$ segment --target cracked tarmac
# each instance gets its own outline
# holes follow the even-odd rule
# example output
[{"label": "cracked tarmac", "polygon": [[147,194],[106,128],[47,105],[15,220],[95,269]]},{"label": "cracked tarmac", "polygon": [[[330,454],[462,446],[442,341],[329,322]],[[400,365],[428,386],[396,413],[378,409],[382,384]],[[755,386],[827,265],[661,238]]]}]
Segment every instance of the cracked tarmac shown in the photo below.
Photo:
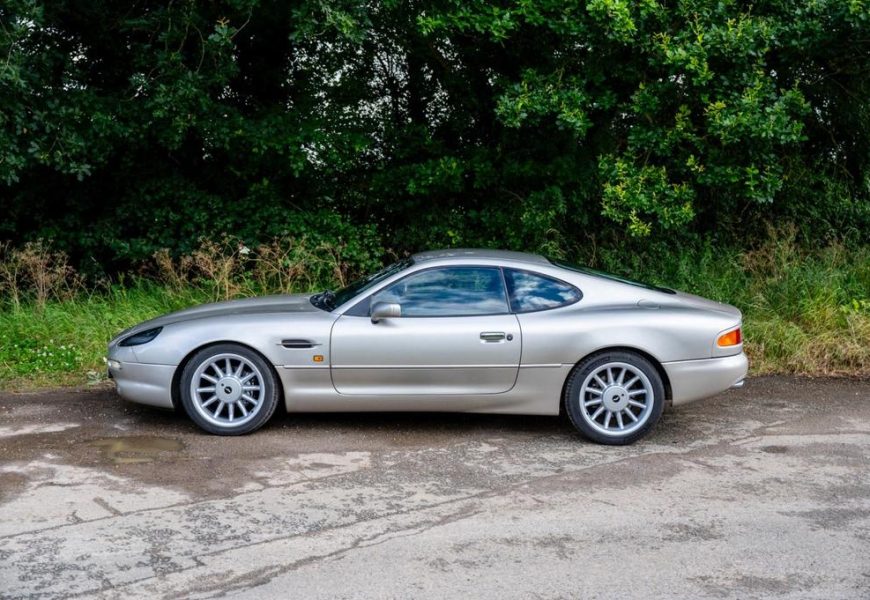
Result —
[{"label": "cracked tarmac", "polygon": [[442,414],[280,415],[251,437],[221,438],[202,434],[182,416],[122,402],[110,389],[64,390],[24,394],[0,394],[0,598],[205,598],[219,596],[261,598],[654,598],[869,598],[870,587],[870,381],[759,376],[743,388],[667,412],[651,435],[631,447],[602,447],[582,441],[561,418]]}]

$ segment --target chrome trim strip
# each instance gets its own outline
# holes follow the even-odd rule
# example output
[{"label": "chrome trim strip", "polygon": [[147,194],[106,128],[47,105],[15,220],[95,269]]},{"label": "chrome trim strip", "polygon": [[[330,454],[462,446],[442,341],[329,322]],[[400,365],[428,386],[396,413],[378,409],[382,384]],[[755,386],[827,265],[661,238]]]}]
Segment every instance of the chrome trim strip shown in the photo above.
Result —
[{"label": "chrome trim strip", "polygon": [[[704,361],[708,361],[712,360],[721,359],[733,358],[739,356],[744,353],[740,352],[735,352],[737,353],[727,355],[719,356],[713,356],[702,358],[691,359],[687,359],[672,361],[663,361],[660,363],[664,366],[665,365],[680,365],[692,363],[700,363]],[[733,348],[737,348],[736,346]]]},{"label": "chrome trim strip", "polygon": [[491,368],[497,368],[516,369],[518,365],[510,364],[470,364],[442,365],[427,365],[429,364],[413,365],[404,364],[402,365],[331,365],[333,369],[448,369]]},{"label": "chrome trim strip", "polygon": [[[462,365],[429,365],[425,364],[421,365],[338,365],[320,364],[318,365],[283,365],[283,368],[323,368],[330,367],[336,369],[441,369],[474,368],[516,368],[516,365],[508,364],[484,364]],[[538,364],[520,364],[518,368],[560,368],[564,365],[561,363],[542,363]]]}]

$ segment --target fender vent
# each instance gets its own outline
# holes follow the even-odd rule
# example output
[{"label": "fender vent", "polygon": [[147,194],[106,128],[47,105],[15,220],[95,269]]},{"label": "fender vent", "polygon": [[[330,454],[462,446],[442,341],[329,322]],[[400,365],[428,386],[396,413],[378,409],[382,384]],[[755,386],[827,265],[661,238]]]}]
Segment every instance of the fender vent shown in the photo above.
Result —
[{"label": "fender vent", "polygon": [[286,348],[295,349],[303,349],[312,348],[318,345],[309,340],[301,339],[286,339],[281,341],[281,345]]}]

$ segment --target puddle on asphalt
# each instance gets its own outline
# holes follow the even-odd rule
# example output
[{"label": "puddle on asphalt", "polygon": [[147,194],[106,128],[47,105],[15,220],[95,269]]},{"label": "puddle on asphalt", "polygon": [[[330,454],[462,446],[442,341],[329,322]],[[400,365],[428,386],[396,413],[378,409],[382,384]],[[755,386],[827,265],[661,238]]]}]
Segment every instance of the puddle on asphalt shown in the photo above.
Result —
[{"label": "puddle on asphalt", "polygon": [[104,438],[90,441],[87,445],[101,450],[104,459],[115,464],[135,464],[152,462],[158,459],[159,455],[169,452],[178,452],[184,448],[183,443],[175,439],[149,436],[131,436],[125,437]]}]

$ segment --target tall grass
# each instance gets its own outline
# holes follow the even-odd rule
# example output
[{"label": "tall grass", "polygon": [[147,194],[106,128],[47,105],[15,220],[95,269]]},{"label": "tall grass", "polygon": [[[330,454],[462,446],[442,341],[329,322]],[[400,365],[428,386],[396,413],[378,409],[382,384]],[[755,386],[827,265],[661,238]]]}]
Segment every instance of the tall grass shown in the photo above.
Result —
[{"label": "tall grass", "polygon": [[34,303],[25,304],[19,309],[8,309],[0,312],[0,387],[16,389],[64,384],[74,384],[101,380],[105,371],[104,357],[108,340],[123,329],[140,321],[212,299],[198,287],[185,291],[172,289],[143,279],[137,279],[128,286],[114,286],[91,294],[83,293],[72,298],[49,302],[41,309]]},{"label": "tall grass", "polygon": [[106,343],[119,331],[143,320],[196,304],[262,294],[302,292],[344,285],[358,270],[372,266],[351,262],[343,257],[341,246],[322,244],[311,245],[304,239],[279,239],[251,249],[238,240],[225,238],[217,242],[206,240],[189,256],[173,257],[167,252],[157,252],[150,263],[143,265],[140,275],[123,277],[116,283],[104,282],[85,287],[62,253],[50,251],[45,243],[36,242],[19,249],[0,246],[0,389],[17,389],[100,380],[105,372]]},{"label": "tall grass", "polygon": [[[105,343],[119,331],[142,320],[202,302],[267,293],[284,293],[336,287],[348,281],[360,267],[345,260],[338,248],[307,245],[304,240],[282,240],[250,249],[236,240],[225,239],[218,243],[206,242],[190,256],[174,257],[159,252],[138,276],[86,288],[61,254],[50,252],[45,244],[19,250],[5,248],[0,263],[0,318],[0,388],[12,389],[96,381],[103,377]],[[677,250],[662,248],[634,255],[615,251],[598,253],[595,266],[616,273],[672,287],[736,305],[744,312],[745,345],[755,374],[777,372],[870,376],[870,247],[848,248],[837,244],[809,250],[797,244],[792,230],[772,231],[769,239],[751,251],[721,249],[707,243]],[[32,253],[30,257],[15,256],[15,252]]]},{"label": "tall grass", "polygon": [[755,249],[747,251],[722,249],[708,244],[663,252],[659,255],[634,255],[627,260],[613,253],[602,256],[603,267],[655,283],[672,287],[738,306],[743,311],[745,346],[754,373],[784,372],[811,375],[870,375],[870,247],[848,248],[835,242],[826,247],[811,249],[796,244],[794,229],[770,230],[769,238]]}]

